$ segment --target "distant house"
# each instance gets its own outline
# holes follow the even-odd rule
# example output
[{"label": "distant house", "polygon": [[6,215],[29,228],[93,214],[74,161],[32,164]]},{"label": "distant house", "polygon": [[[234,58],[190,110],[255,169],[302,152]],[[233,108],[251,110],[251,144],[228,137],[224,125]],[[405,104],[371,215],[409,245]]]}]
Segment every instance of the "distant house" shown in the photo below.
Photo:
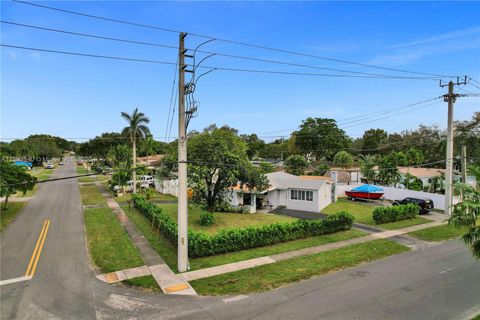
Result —
[{"label": "distant house", "polygon": [[250,212],[254,212],[259,208],[267,208],[271,210],[281,207],[292,210],[296,210],[314,212],[319,212],[331,203],[331,183],[327,177],[297,176],[282,172],[273,172],[266,175],[269,181],[269,188],[262,193],[254,192],[245,187],[241,188],[238,186],[231,189],[230,202],[232,206],[246,206],[250,208]]},{"label": "distant house", "polygon": [[422,180],[424,186],[430,184],[432,179],[437,177],[441,177],[445,174],[446,170],[444,169],[431,168],[413,167],[398,167],[398,169],[401,175],[404,176],[408,173],[409,174]]},{"label": "distant house", "polygon": [[325,174],[326,177],[331,177],[332,170],[337,172],[337,183],[342,184],[346,184],[348,185],[354,183],[352,184],[360,183],[363,176],[362,177],[361,171],[359,167],[354,167],[346,169],[345,168],[335,167],[331,167]]},{"label": "distant house", "polygon": [[144,165],[152,169],[156,166],[158,166],[165,155],[161,154],[156,154],[158,155],[151,155],[147,157],[137,157],[138,164]]}]

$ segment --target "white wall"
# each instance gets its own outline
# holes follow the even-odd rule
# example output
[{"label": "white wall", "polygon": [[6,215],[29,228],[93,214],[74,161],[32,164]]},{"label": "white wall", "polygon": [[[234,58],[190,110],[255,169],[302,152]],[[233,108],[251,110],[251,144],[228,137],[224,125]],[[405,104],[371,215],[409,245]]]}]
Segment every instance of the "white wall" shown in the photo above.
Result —
[{"label": "white wall", "polygon": [[345,191],[355,188],[363,184],[361,183],[357,183],[348,185],[344,184],[337,184],[336,189],[336,195],[340,197],[344,197],[346,196]]},{"label": "white wall", "polygon": [[319,212],[330,204],[332,199],[331,200],[332,185],[330,184],[325,183],[320,189],[319,192]]},{"label": "white wall", "polygon": [[161,181],[157,179],[155,179],[155,190],[161,193],[173,195],[173,196],[178,197],[178,179],[169,180],[165,180]]},{"label": "white wall", "polygon": [[[445,197],[443,194],[438,194],[419,191],[410,190],[391,187],[382,187],[384,190],[384,198],[388,200],[401,200],[407,197],[420,197],[432,199],[434,204],[434,209],[444,210],[445,206],[444,207]],[[455,196],[452,203],[455,204],[459,201]]]},{"label": "white wall", "polygon": [[[288,189],[287,198],[287,203],[286,207],[287,209],[304,211],[319,212],[320,211],[319,204],[319,190],[311,190],[313,189],[308,190],[304,189],[307,191],[313,191],[313,201],[299,200],[294,200],[290,198],[290,190],[292,189]],[[293,189],[296,190],[303,190],[301,189]]]}]

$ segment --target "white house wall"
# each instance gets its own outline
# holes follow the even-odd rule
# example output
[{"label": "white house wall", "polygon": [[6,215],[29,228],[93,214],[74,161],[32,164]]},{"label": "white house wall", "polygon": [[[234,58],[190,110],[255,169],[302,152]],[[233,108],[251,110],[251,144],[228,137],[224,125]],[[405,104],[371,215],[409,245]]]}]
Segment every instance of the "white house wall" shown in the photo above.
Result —
[{"label": "white house wall", "polygon": [[[319,212],[320,212],[319,194],[319,190],[308,190],[309,191],[313,191],[313,201],[299,200],[294,200],[290,198],[290,191],[291,189],[288,190],[289,193],[287,199],[287,203],[286,207],[287,209],[304,211]],[[307,189],[293,189],[296,190],[305,190],[307,191]]]},{"label": "white house wall", "polygon": [[319,211],[320,211],[326,207],[330,204],[331,204],[331,198],[332,186],[329,184],[325,184],[320,188],[319,193]]}]

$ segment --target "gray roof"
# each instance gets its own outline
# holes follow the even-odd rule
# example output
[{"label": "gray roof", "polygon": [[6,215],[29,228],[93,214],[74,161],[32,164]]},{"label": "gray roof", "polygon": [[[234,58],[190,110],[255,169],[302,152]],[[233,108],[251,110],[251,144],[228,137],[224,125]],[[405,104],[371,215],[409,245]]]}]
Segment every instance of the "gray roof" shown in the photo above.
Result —
[{"label": "gray roof", "polygon": [[302,179],[297,176],[290,174],[282,172],[275,172],[266,174],[269,181],[270,186],[269,190],[282,189],[289,189],[293,188],[298,189],[319,189],[327,182],[324,180],[314,180]]}]

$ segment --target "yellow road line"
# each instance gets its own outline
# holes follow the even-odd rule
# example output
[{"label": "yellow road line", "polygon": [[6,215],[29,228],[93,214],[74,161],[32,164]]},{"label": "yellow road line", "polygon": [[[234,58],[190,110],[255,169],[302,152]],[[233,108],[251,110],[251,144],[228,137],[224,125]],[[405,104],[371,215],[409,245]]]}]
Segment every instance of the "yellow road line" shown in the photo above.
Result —
[{"label": "yellow road line", "polygon": [[25,276],[28,276],[33,263],[35,257],[44,232],[46,227],[47,221],[45,221],[42,227],[41,232],[37,241],[35,248],[33,252],[30,260],[26,271]]},{"label": "yellow road line", "polygon": [[33,253],[26,271],[25,276],[33,277],[34,274],[40,257],[49,227],[50,223],[50,220],[46,220],[43,225],[42,230],[38,239]]}]

